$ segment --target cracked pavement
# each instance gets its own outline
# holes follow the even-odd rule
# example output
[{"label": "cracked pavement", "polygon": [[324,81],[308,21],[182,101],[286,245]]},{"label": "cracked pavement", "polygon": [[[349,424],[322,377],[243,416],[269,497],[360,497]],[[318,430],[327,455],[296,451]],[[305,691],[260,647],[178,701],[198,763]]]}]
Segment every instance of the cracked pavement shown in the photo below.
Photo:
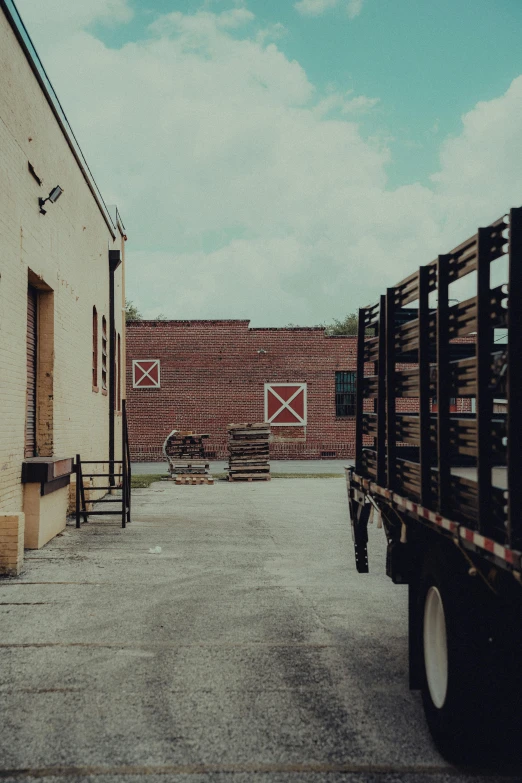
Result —
[{"label": "cracked pavement", "polygon": [[[385,539],[383,531],[370,526],[370,575],[358,575],[355,570],[344,480],[284,479],[260,482],[178,487],[167,481],[133,492],[133,522],[123,531],[114,518],[95,518],[78,531],[71,527],[41,550],[28,552],[22,577],[0,580],[0,780],[79,781],[178,781],[226,783],[302,783],[492,781],[516,778],[450,767],[438,754],[426,729],[419,695],[408,690],[407,653],[407,588],[393,585],[385,576]],[[148,549],[160,546],[161,554],[150,554]]]}]

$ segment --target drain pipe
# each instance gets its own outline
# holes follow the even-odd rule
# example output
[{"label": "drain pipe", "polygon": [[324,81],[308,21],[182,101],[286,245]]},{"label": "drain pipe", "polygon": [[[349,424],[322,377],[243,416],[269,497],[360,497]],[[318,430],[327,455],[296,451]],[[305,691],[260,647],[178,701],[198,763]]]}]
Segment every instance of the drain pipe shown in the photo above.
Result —
[{"label": "drain pipe", "polygon": [[115,471],[114,467],[115,453],[115,419],[116,397],[116,344],[115,335],[116,331],[115,318],[115,272],[121,262],[121,254],[119,250],[109,250],[109,326],[110,330],[109,341],[109,364],[110,368],[109,383],[109,486],[115,486]]}]

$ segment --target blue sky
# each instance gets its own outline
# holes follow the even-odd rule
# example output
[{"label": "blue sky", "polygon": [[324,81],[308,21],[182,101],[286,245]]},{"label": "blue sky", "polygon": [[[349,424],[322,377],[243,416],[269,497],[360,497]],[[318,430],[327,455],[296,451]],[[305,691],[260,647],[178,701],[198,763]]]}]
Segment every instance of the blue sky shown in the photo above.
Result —
[{"label": "blue sky", "polygon": [[382,283],[390,284],[472,232],[479,223],[489,222],[522,198],[522,172],[520,158],[522,103],[522,3],[515,0],[298,0],[135,2],[131,0],[93,0],[88,5],[72,0],[65,7],[57,0],[36,4],[22,0],[18,4],[107,201],[117,201],[129,230],[129,295],[149,317],[160,311],[171,317],[251,317],[256,325],[321,322],[355,309],[376,296]]},{"label": "blue sky", "polygon": [[[387,169],[391,185],[405,184],[417,180],[425,181],[437,167],[440,140],[450,134],[457,134],[461,127],[461,116],[479,101],[487,101],[504,92],[522,69],[522,3],[518,0],[446,0],[367,0],[357,17],[350,19],[342,2],[319,16],[307,16],[297,13],[293,3],[282,0],[250,0],[246,6],[255,14],[258,25],[282,24],[286,30],[277,41],[279,49],[303,66],[311,82],[320,90],[327,91],[331,87],[379,98],[378,111],[360,121],[366,134],[379,133],[389,140],[394,157]],[[110,46],[120,46],[128,41],[143,38],[146,27],[156,15],[174,10],[192,13],[203,6],[215,10],[220,3],[202,3],[191,0],[131,3],[135,16],[128,24],[116,27],[96,26],[96,34]]]}]

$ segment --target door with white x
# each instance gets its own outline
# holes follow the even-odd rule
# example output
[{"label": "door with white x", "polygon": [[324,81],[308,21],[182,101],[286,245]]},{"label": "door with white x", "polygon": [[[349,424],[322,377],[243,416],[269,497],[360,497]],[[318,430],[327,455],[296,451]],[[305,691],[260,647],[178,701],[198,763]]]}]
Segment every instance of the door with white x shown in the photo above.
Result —
[{"label": "door with white x", "polygon": [[265,420],[273,426],[304,426],[307,422],[307,383],[265,383]]},{"label": "door with white x", "polygon": [[132,364],[133,376],[133,388],[160,388],[160,360],[133,360]]}]

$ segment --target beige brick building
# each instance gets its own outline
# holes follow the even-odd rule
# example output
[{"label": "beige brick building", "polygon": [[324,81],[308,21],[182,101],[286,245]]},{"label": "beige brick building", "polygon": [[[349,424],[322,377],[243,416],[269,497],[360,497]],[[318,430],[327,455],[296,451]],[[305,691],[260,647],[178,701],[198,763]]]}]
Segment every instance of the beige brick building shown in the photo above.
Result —
[{"label": "beige brick building", "polygon": [[119,459],[121,436],[121,412],[124,393],[124,228],[116,208],[105,205],[35,52],[11,4],[0,0],[0,574],[17,574],[22,566],[24,548],[39,548],[64,528],[70,492],[72,461],[77,452],[84,459]]}]

